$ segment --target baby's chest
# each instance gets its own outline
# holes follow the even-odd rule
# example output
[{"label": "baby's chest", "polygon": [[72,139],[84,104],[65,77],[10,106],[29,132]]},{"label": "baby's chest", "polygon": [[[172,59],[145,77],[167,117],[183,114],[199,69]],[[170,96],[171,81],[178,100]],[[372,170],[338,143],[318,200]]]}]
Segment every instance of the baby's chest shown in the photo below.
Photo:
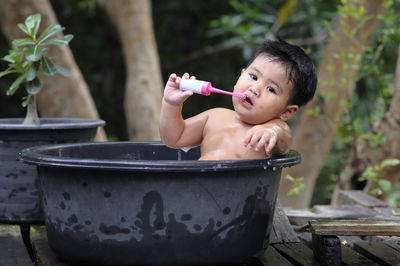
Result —
[{"label": "baby's chest", "polygon": [[260,154],[244,146],[244,140],[246,136],[248,129],[242,127],[232,126],[227,126],[219,125],[208,131],[205,135],[202,142],[202,154],[208,159],[240,159],[260,157]]},{"label": "baby's chest", "polygon": [[248,128],[246,127],[241,126],[235,123],[227,124],[222,123],[218,124],[219,123],[214,123],[212,127],[209,127],[205,133],[203,141],[211,142],[222,143],[228,142],[232,144],[239,142],[243,142],[242,141],[245,137],[248,130]]}]

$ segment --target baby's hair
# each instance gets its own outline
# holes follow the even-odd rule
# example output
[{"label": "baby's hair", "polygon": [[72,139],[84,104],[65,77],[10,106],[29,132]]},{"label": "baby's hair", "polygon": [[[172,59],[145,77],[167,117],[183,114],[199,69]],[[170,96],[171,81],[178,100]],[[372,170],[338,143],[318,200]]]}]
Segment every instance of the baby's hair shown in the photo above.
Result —
[{"label": "baby's hair", "polygon": [[258,48],[250,61],[249,60],[248,67],[257,57],[262,56],[281,63],[286,67],[288,80],[293,83],[293,89],[287,104],[294,104],[300,106],[304,105],[312,99],[315,93],[317,85],[317,76],[315,67],[310,58],[299,46],[292,45],[281,39],[277,40],[278,41],[267,40],[262,43]]}]

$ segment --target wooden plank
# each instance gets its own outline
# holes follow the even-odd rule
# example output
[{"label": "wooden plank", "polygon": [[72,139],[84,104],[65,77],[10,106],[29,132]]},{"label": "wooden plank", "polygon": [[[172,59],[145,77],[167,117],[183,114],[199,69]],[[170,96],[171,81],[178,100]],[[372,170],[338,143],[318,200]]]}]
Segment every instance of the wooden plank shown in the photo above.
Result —
[{"label": "wooden plank", "polygon": [[270,244],[279,243],[286,243],[301,242],[298,238],[296,233],[290,223],[283,209],[278,200],[277,200],[275,208],[273,223],[273,226],[270,233]]},{"label": "wooden plank", "polygon": [[273,247],[277,250],[286,258],[292,263],[295,265],[300,265],[304,266],[317,265],[313,257],[313,251],[305,245],[301,243],[286,243],[282,244],[274,244]]},{"label": "wooden plank", "polygon": [[287,210],[289,211],[285,211],[285,213],[291,225],[301,225],[308,224],[310,220],[323,219],[331,219],[331,217],[328,217],[311,212],[307,210]]},{"label": "wooden plank", "polygon": [[20,229],[18,225],[0,225],[0,266],[26,266],[33,265],[27,250],[26,249],[22,237],[20,233]]},{"label": "wooden plank", "polygon": [[400,220],[400,216],[396,215],[393,214],[396,213],[400,213],[400,209],[395,207],[389,207],[385,208],[379,207],[379,208],[377,207],[372,209],[379,215],[383,217],[386,217],[391,220]]},{"label": "wooden plank", "polygon": [[[306,210],[296,210],[284,211],[292,225],[299,225],[308,224],[309,221],[314,220],[321,220],[344,219],[359,219],[382,220],[397,220],[392,218],[393,215],[389,216],[385,213],[368,208],[363,206],[355,205],[338,206],[336,207],[329,205],[313,205],[314,213]],[[400,220],[400,216],[398,216],[399,221]]]},{"label": "wooden plank", "polygon": [[342,263],[346,266],[366,266],[364,265],[373,266],[378,266],[380,265],[376,263],[360,254],[353,250],[349,247],[345,245],[341,245]]},{"label": "wooden plank", "polygon": [[313,221],[310,221],[310,230],[313,234],[324,235],[361,235],[368,236],[366,235],[389,236],[400,236],[400,221],[371,220],[330,220],[322,221],[317,220]]},{"label": "wooden plank", "polygon": [[354,205],[359,205],[364,206],[369,208],[378,207],[388,207],[387,203],[384,202],[362,191],[358,190],[342,190],[340,191],[339,192],[339,202]]},{"label": "wooden plank", "polygon": [[332,219],[369,219],[373,220],[379,213],[378,213],[372,209],[363,206],[355,205],[340,206],[322,205],[314,205],[313,208],[315,213],[322,216],[329,217]]},{"label": "wooden plank", "polygon": [[55,254],[48,245],[47,240],[43,239],[35,239],[33,242],[33,247],[36,257],[36,266],[70,266],[70,264],[67,264],[62,262],[58,260]]},{"label": "wooden plank", "polygon": [[31,238],[33,249],[34,254],[36,259],[36,266],[71,266],[58,260],[55,254],[51,249],[47,241],[47,237],[45,229],[45,226],[41,225],[36,225],[31,227]]},{"label": "wooden plank", "polygon": [[394,249],[382,243],[378,242],[371,242],[362,241],[354,243],[354,249],[358,252],[371,259],[375,261],[380,265],[400,265],[400,253]]},{"label": "wooden plank", "polygon": [[374,240],[378,242],[382,242],[391,247],[395,249],[399,252],[400,252],[400,237],[395,237],[397,236],[392,237],[384,236],[378,236],[377,238],[376,236]]},{"label": "wooden plank", "polygon": [[294,265],[291,263],[286,259],[285,259],[271,244],[267,249],[262,256],[259,257],[260,262],[265,266],[278,266],[276,265],[283,266],[290,266]]}]

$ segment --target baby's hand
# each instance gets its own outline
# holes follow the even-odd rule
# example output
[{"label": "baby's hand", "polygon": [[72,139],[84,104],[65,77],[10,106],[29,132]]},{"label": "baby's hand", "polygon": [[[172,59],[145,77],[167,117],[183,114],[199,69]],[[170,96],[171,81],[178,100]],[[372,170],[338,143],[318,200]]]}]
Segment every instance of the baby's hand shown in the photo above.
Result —
[{"label": "baby's hand", "polygon": [[[180,90],[179,87],[181,79],[181,77],[179,77],[174,73],[172,74],[171,74],[168,80],[164,90],[164,100],[168,103],[172,105],[178,105],[183,103],[187,98],[193,94],[193,91],[187,90]],[[192,78],[190,79],[195,79],[195,77],[194,76],[190,77],[189,73],[185,73],[182,77],[187,79]]]},{"label": "baby's hand", "polygon": [[265,152],[268,158],[272,156],[272,151],[277,143],[278,139],[278,135],[277,128],[273,127],[271,128],[264,125],[255,125],[248,131],[244,140],[244,146],[254,150],[259,151],[265,148]]}]

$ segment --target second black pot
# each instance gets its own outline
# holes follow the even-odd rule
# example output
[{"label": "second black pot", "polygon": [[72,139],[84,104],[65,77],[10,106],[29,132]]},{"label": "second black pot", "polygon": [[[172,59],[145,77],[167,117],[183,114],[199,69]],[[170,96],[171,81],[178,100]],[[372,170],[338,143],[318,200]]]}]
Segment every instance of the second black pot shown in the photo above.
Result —
[{"label": "second black pot", "polygon": [[37,170],[35,166],[24,164],[17,160],[19,152],[23,149],[34,146],[56,143],[66,143],[88,141],[93,140],[96,135],[99,126],[104,126],[105,122],[102,120],[72,118],[41,118],[41,125],[23,125],[23,118],[11,118],[9,119],[0,119],[0,223],[17,224],[21,224],[44,223],[43,211],[39,195]]}]

